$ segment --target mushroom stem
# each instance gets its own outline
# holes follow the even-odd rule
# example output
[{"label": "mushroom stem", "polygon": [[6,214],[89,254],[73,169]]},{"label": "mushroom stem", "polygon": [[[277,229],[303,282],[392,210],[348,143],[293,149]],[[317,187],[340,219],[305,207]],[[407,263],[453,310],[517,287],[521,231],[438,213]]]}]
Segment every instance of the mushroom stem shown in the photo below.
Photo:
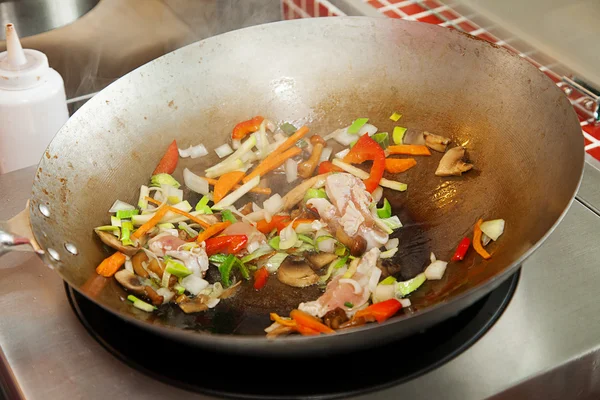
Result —
[{"label": "mushroom stem", "polygon": [[318,164],[322,152],[325,145],[325,141],[318,135],[313,135],[310,139],[311,144],[313,145],[313,149],[311,154],[309,158],[305,161],[299,164],[297,168],[298,170],[298,174],[301,178],[306,179],[310,177],[314,171]]}]

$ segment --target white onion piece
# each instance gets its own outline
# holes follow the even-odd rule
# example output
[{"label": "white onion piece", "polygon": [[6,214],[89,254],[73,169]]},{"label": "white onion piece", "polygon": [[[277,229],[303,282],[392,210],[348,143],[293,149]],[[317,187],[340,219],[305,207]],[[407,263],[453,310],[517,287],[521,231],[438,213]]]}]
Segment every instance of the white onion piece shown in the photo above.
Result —
[{"label": "white onion piece", "polygon": [[130,257],[126,256],[126,260],[124,266],[126,270],[132,273],[135,273],[133,267],[132,261],[131,261]]},{"label": "white onion piece", "polygon": [[385,248],[388,250],[390,250],[394,248],[397,248],[399,244],[399,239],[397,238],[391,238],[393,239],[389,239],[387,243],[385,244]]},{"label": "white onion piece", "polygon": [[298,240],[296,232],[293,227],[293,223],[289,223],[285,228],[281,230],[279,248],[283,250],[286,250],[294,246],[297,240]]},{"label": "white onion piece", "polygon": [[335,135],[333,138],[339,143],[345,146],[349,146],[354,141],[358,140],[359,136],[356,134],[352,134],[348,133],[348,128],[345,128],[337,130]]},{"label": "white onion piece", "polygon": [[206,148],[203,144],[199,144],[195,146],[190,146],[189,148],[185,149],[178,149],[179,155],[180,157],[185,158],[189,157],[192,158],[198,158],[209,154]]},{"label": "white onion piece", "polygon": [[430,255],[430,262],[432,263],[436,261],[437,259],[433,252],[431,252]]},{"label": "white onion piece", "polygon": [[265,219],[265,217],[264,210],[259,210],[248,214],[246,216],[247,219],[254,222],[257,222],[261,220]]},{"label": "white onion piece", "polygon": [[241,145],[241,140],[237,139],[233,139],[232,141],[232,145],[233,149],[234,149],[238,150]]},{"label": "white onion piece", "polygon": [[265,210],[263,210],[264,219],[265,219],[267,223],[270,223],[272,219],[272,216],[274,216]]},{"label": "white onion piece", "polygon": [[135,206],[119,200],[116,200],[113,204],[109,210],[109,213],[115,213],[118,211],[131,210],[135,210]]},{"label": "white onion piece", "polygon": [[[165,270],[164,272],[163,270],[163,274],[161,282],[161,286],[164,287],[168,288],[169,284],[170,276],[171,278],[171,273],[170,273]],[[147,271],[149,273],[153,271]],[[160,263],[159,264],[160,266]]]},{"label": "white onion piece", "polygon": [[425,277],[429,280],[438,280],[442,279],[448,263],[440,260],[436,260],[429,265],[424,271]]},{"label": "white onion piece", "polygon": [[350,149],[345,149],[335,154],[335,158],[343,159],[348,153],[349,153]]},{"label": "white onion piece", "polygon": [[385,285],[379,284],[373,293],[372,298],[374,303],[385,301],[391,299],[395,297],[395,285]]},{"label": "white onion piece", "polygon": [[381,186],[377,186],[377,188],[373,191],[372,196],[374,202],[377,203],[380,201],[383,195],[383,189]]},{"label": "white onion piece", "polygon": [[324,230],[319,230],[315,235],[315,243],[317,243],[318,250],[322,252],[333,253],[335,250],[335,246],[336,240],[330,237],[322,240],[318,240],[319,237],[324,236],[331,236],[330,233]]},{"label": "white onion piece", "polygon": [[298,177],[297,166],[297,162],[290,158],[288,159],[287,159],[284,165],[284,168],[286,176],[286,180],[289,184],[290,183],[294,182]]},{"label": "white onion piece", "polygon": [[331,147],[327,147],[323,148],[319,161],[319,163],[329,160],[332,154],[333,150]]},{"label": "white onion piece", "polygon": [[401,304],[403,308],[409,307],[411,306],[411,302],[410,299],[406,298],[403,298],[398,300]]},{"label": "white onion piece", "polygon": [[487,246],[491,240],[491,238],[484,233],[482,233],[481,240],[483,246]]},{"label": "white onion piece", "polygon": [[189,169],[185,168],[183,172],[184,184],[191,190],[197,193],[205,195],[205,194],[209,193],[209,187],[208,182],[192,172]]},{"label": "white onion piece", "polygon": [[314,229],[313,228],[312,223],[301,223],[299,224],[298,224],[295,230],[297,233],[302,234],[310,233],[316,230]]},{"label": "white onion piece", "polygon": [[360,137],[364,135],[366,133],[368,133],[369,136],[371,136],[377,132],[378,128],[371,124],[366,123],[368,124],[363,125],[356,136]]},{"label": "white onion piece", "polygon": [[158,295],[163,296],[163,303],[161,304],[165,304],[169,303],[174,296],[174,293],[167,288],[164,288],[162,287],[156,290],[156,291]]},{"label": "white onion piece", "polygon": [[380,253],[380,257],[381,259],[392,258],[398,250],[398,248],[393,248],[389,250],[387,250],[385,251]]},{"label": "white onion piece", "polygon": [[233,153],[233,149],[231,147],[228,143],[226,143],[222,145],[217,147],[215,150],[215,151],[219,158],[221,158],[221,159]]},{"label": "white onion piece", "polygon": [[196,295],[202,290],[208,287],[209,283],[205,280],[196,275],[189,275],[182,279],[180,284],[188,291],[194,295]]},{"label": "white onion piece", "polygon": [[272,215],[276,214],[282,210],[284,205],[283,202],[282,197],[278,194],[276,193],[269,198],[263,202],[263,206],[264,210]]},{"label": "white onion piece", "polygon": [[343,278],[339,280],[339,283],[342,284],[347,283],[352,285],[354,289],[354,294],[360,294],[362,291],[363,290],[359,283],[356,280],[348,278]]},{"label": "white onion piece", "polygon": [[206,304],[208,307],[209,308],[213,308],[220,302],[220,298],[215,298],[211,297],[206,303]]},{"label": "white onion piece", "polygon": [[496,220],[491,220],[483,222],[480,227],[481,231],[494,241],[496,241],[503,232],[505,227],[505,220],[501,219],[494,219]]},{"label": "white onion piece", "polygon": [[252,202],[252,211],[254,212],[263,210],[262,209],[262,208],[258,206],[255,202]]},{"label": "white onion piece", "polygon": [[369,279],[368,286],[367,286],[369,290],[372,294],[376,289],[382,272],[380,268],[374,267],[373,270]]},{"label": "white onion piece", "polygon": [[286,136],[285,136],[280,132],[277,133],[273,135],[273,140],[274,138],[275,142],[282,142],[286,140]]}]

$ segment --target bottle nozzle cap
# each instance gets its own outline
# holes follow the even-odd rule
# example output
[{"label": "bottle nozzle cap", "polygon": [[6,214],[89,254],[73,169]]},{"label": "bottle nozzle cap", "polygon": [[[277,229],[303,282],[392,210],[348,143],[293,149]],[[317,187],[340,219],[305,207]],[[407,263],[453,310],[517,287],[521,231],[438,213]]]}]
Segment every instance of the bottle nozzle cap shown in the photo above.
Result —
[{"label": "bottle nozzle cap", "polygon": [[15,28],[12,23],[7,23],[5,26],[5,31],[7,54],[7,64],[14,69],[18,69],[27,63],[27,60]]}]

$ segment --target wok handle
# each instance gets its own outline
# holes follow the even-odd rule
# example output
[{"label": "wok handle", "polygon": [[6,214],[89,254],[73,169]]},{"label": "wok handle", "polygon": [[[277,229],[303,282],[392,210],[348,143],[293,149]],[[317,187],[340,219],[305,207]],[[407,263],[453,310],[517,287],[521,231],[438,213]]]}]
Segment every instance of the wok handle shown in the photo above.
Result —
[{"label": "wok handle", "polygon": [[36,241],[32,231],[29,216],[29,202],[25,209],[8,221],[0,221],[0,256],[11,251],[26,251],[35,252],[42,255],[44,252]]}]

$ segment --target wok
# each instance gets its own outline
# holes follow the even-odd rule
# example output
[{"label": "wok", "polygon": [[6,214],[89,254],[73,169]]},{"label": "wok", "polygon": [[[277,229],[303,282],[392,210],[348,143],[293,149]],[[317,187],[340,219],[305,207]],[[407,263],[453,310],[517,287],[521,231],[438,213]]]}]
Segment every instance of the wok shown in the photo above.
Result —
[{"label": "wok", "polygon": [[[545,239],[562,218],[573,199],[581,178],[584,158],[583,141],[578,120],[566,96],[540,71],[511,52],[453,30],[422,23],[361,17],[338,17],[277,22],[230,32],[189,45],[140,67],[104,89],[74,114],[51,142],[37,169],[27,215],[35,240],[44,251],[43,260],[73,287],[107,310],[132,323],[190,345],[227,351],[271,355],[310,355],[346,351],[405,337],[457,314],[504,282]],[[373,324],[321,337],[290,336],[273,340],[265,338],[262,329],[269,324],[268,312],[297,306],[298,292],[289,291],[277,297],[277,286],[264,292],[274,297],[240,293],[229,303],[222,301],[215,311],[185,316],[174,307],[151,315],[136,309],[124,300],[125,293],[114,280],[98,281],[93,270],[108,253],[93,233],[93,227],[105,224],[114,199],[136,203],[140,184],[145,184],[167,146],[175,137],[180,147],[204,143],[212,154],[200,159],[181,159],[175,177],[181,180],[184,166],[199,174],[217,160],[212,149],[225,142],[234,124],[259,113],[275,121],[309,126],[312,133],[326,134],[364,115],[382,130],[391,130],[393,124],[388,118],[392,111],[402,112],[401,125],[451,137],[454,144],[464,144],[475,168],[461,177],[441,178],[433,175],[440,155],[419,159],[419,165],[397,178],[409,184],[407,192],[385,192],[403,220],[401,257],[402,271],[423,267],[430,251],[447,261],[460,240],[471,233],[477,219],[505,218],[506,232],[492,247],[493,258],[485,262],[471,250],[463,262],[449,264],[444,280],[428,282],[411,298],[415,307],[381,324]],[[90,296],[89,285],[106,285],[99,295]]]}]

